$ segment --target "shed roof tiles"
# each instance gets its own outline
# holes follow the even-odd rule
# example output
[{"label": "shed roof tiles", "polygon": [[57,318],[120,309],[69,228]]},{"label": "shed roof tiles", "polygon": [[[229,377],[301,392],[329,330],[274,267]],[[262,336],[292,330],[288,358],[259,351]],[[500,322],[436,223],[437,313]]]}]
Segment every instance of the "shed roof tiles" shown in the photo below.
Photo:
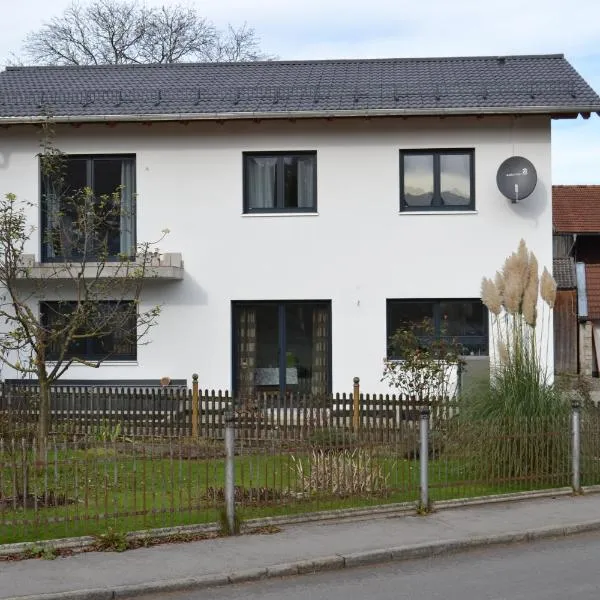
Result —
[{"label": "shed roof tiles", "polygon": [[553,225],[555,233],[600,233],[600,185],[554,185],[552,193],[553,217]]}]

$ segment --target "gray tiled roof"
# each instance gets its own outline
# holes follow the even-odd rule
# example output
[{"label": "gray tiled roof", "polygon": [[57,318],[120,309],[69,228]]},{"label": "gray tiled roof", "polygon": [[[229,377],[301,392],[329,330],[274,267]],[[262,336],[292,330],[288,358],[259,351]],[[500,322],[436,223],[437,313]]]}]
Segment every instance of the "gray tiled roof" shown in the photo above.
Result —
[{"label": "gray tiled roof", "polygon": [[600,111],[600,98],[561,54],[535,56],[303,61],[239,63],[211,63],[152,65],[122,65],[55,67],[14,67],[0,73],[0,122],[39,117],[49,113],[56,118],[87,120],[147,116],[149,120],[174,117],[207,118],[258,116],[271,117],[297,115],[426,114],[520,113],[527,112],[550,114]]},{"label": "gray tiled roof", "polygon": [[575,269],[575,263],[573,257],[567,257],[563,258],[553,258],[553,276],[559,289],[575,289],[577,285]]}]

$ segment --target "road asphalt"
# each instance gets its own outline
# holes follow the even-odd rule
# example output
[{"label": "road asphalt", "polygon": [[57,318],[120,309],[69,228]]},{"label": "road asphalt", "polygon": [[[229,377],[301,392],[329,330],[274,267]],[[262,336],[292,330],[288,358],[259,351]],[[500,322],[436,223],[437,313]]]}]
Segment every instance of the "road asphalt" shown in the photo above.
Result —
[{"label": "road asphalt", "polygon": [[57,600],[104,600],[139,596],[144,594],[191,590],[255,580],[419,558],[429,558],[485,546],[523,542],[590,531],[600,531],[600,495],[589,494],[581,496],[568,495],[440,510],[426,516],[408,515],[381,515],[368,518],[314,522],[283,526],[280,533],[222,538],[179,544],[167,544],[120,553],[90,552],[51,561],[39,559],[0,563],[0,599]]},{"label": "road asphalt", "polygon": [[213,588],[144,596],[145,600],[361,600],[504,600],[597,600],[600,596],[600,571],[597,566],[600,549],[600,531],[563,538],[540,540],[533,543],[485,547],[467,552],[424,559],[365,566],[350,570],[325,572],[312,575],[269,579]]}]

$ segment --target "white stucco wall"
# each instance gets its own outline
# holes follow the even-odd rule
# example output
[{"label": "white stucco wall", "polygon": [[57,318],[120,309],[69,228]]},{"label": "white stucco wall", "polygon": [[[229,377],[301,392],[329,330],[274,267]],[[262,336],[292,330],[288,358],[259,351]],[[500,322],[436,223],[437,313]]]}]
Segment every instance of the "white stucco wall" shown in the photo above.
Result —
[{"label": "white stucco wall", "polygon": [[[186,275],[182,282],[150,282],[144,293],[144,303],[165,305],[159,324],[152,332],[152,344],[139,347],[137,364],[105,364],[99,370],[73,367],[65,377],[127,379],[189,378],[198,371],[202,387],[227,388],[231,387],[231,300],[325,299],[332,302],[332,391],[351,391],[352,377],[360,376],[363,391],[388,391],[380,380],[386,345],[386,298],[479,298],[481,276],[492,275],[523,237],[543,265],[552,266],[551,215],[550,124],[548,117],[508,117],[441,118],[225,123],[209,123],[60,127],[55,144],[65,153],[132,153],[136,154],[138,240],[155,239],[166,226],[172,232],[161,245],[162,251],[183,252]],[[399,214],[399,149],[475,148],[476,212],[468,214]],[[242,215],[242,151],[317,150],[318,215]],[[14,127],[0,130],[0,193],[13,192],[23,199],[39,202],[38,131],[32,127]],[[534,195],[514,206],[495,188],[498,164],[511,155],[525,155],[537,168],[538,182]],[[39,256],[38,238],[29,250]],[[31,222],[38,223],[38,210],[33,210]],[[14,376],[4,368],[2,377]]]}]

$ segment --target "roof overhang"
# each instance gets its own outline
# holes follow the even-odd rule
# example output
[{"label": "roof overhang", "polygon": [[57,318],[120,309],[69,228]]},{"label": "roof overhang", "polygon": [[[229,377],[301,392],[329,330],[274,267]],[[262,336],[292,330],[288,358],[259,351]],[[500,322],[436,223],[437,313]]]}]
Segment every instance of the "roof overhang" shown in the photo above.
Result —
[{"label": "roof overhang", "polygon": [[538,115],[544,115],[554,118],[574,118],[580,115],[587,119],[594,111],[600,117],[600,106],[563,107],[559,106],[525,106],[521,107],[489,107],[402,109],[319,110],[303,111],[275,111],[196,113],[158,113],[78,115],[40,115],[5,117],[0,117],[0,125],[35,124],[51,121],[55,123],[104,123],[127,122],[200,121],[253,120],[336,118],[353,118],[443,116]]}]

